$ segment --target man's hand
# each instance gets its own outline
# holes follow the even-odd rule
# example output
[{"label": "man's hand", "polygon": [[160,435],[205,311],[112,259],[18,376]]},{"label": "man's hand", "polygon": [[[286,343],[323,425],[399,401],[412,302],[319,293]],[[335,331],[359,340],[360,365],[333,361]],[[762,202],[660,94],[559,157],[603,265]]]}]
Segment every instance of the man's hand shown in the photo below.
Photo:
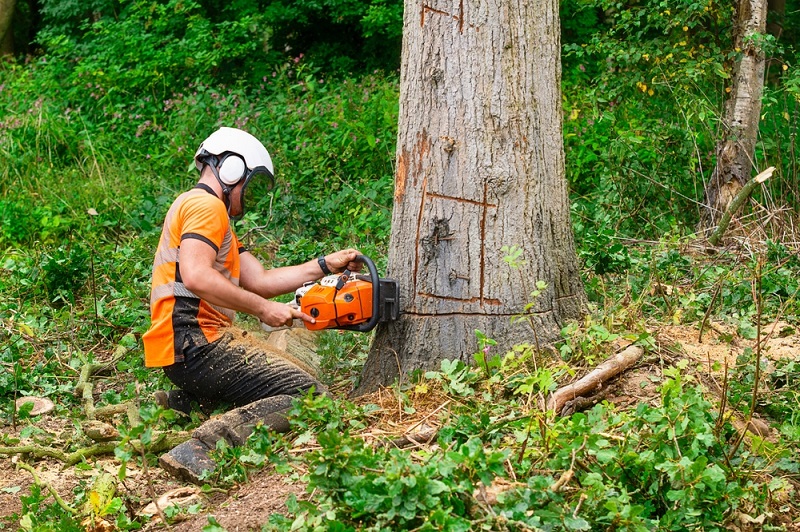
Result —
[{"label": "man's hand", "polygon": [[284,303],[280,303],[272,301],[266,301],[264,309],[258,316],[261,321],[271,327],[276,327],[291,326],[294,319],[299,319],[311,323],[315,323],[315,319],[296,308]]},{"label": "man's hand", "polygon": [[358,250],[350,248],[350,249],[341,250],[325,256],[325,262],[332,273],[340,273],[345,270],[354,271],[360,271],[362,267],[362,263],[355,260],[355,259],[360,253]]}]

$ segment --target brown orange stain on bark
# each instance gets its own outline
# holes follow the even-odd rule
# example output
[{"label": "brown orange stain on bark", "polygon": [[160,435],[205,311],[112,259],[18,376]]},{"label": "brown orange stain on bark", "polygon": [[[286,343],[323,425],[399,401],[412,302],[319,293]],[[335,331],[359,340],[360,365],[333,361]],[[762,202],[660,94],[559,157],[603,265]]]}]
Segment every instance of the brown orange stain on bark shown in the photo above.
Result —
[{"label": "brown orange stain on bark", "polygon": [[426,129],[424,129],[419,133],[417,135],[417,141],[414,146],[413,151],[415,165],[414,172],[414,184],[416,184],[418,176],[422,173],[425,159],[430,151],[431,145],[431,141]]},{"label": "brown orange stain on bark", "polygon": [[395,192],[394,197],[397,202],[403,199],[406,191],[407,180],[411,171],[414,186],[418,182],[418,178],[422,171],[424,161],[430,150],[430,139],[426,130],[424,130],[417,134],[417,140],[412,147],[410,152],[405,148],[401,149],[398,157],[395,181]]},{"label": "brown orange stain on bark", "polygon": [[395,191],[394,196],[395,202],[401,201],[405,194],[406,181],[407,175],[407,168],[406,161],[408,158],[408,154],[407,150],[402,150],[398,157],[395,181]]}]

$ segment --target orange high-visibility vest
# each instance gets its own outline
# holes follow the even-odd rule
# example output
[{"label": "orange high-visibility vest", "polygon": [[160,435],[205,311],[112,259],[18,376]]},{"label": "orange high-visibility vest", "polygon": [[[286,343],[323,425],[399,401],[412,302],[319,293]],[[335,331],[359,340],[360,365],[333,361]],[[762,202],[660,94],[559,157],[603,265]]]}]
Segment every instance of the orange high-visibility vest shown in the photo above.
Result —
[{"label": "orange high-visibility vest", "polygon": [[235,284],[239,285],[241,245],[231,229],[227,210],[223,202],[206,187],[201,185],[180,195],[172,204],[166,216],[153,265],[150,306],[151,312],[151,326],[144,335],[145,365],[149,367],[167,366],[183,360],[182,351],[188,338],[197,338],[200,332],[210,344],[221,336],[220,329],[231,325],[235,316],[232,310],[212,305],[189,291],[181,281],[180,270],[180,243],[187,238],[201,239],[217,252],[214,268]]}]

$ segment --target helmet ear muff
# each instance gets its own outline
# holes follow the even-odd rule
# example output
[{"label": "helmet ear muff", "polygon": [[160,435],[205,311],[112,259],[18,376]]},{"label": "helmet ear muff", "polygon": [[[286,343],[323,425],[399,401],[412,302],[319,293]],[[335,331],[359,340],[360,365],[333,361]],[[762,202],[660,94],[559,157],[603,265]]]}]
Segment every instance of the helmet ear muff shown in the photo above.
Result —
[{"label": "helmet ear muff", "polygon": [[247,169],[244,159],[237,154],[229,153],[222,158],[218,167],[219,178],[222,183],[229,186],[235,185],[245,177]]}]

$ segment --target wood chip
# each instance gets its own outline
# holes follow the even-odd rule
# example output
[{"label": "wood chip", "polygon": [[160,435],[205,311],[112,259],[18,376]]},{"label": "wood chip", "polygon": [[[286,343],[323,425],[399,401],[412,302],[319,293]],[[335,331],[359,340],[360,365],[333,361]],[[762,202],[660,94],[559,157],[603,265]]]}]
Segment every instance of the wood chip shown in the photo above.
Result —
[{"label": "wood chip", "polygon": [[15,403],[18,412],[24,404],[33,403],[33,407],[29,414],[32,416],[36,416],[48,413],[54,409],[54,405],[52,401],[45,398],[29,396],[30,397],[24,397],[17,399]]},{"label": "wood chip", "polygon": [[157,501],[158,507],[156,507],[156,503],[152,502],[138,512],[143,515],[155,516],[158,512],[158,508],[162,510],[168,507],[175,506],[185,509],[192,505],[203,502],[200,489],[193,486],[184,486],[169,491],[163,494]]}]

